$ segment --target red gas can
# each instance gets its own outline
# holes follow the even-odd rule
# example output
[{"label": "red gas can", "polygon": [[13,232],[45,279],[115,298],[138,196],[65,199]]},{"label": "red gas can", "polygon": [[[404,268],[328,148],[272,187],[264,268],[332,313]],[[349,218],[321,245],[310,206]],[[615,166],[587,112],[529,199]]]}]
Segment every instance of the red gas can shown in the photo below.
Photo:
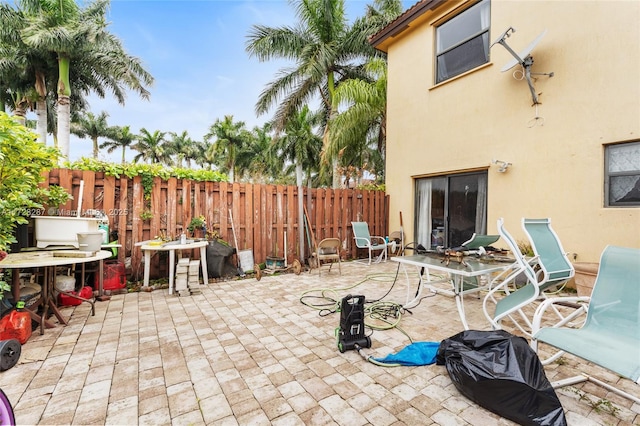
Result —
[{"label": "red gas can", "polygon": [[[126,273],[124,263],[116,260],[104,261],[103,290],[118,290],[126,287]],[[99,274],[94,274],[94,289],[99,289]]]},{"label": "red gas can", "polygon": [[[58,303],[62,306],[76,306],[81,304],[82,300],[70,296],[64,293],[60,293],[58,296]],[[71,294],[76,295],[85,299],[91,299],[93,296],[93,289],[89,286],[85,286],[78,292],[74,291],[70,291]]]},{"label": "red gas can", "polygon": [[16,339],[22,344],[26,343],[32,333],[32,326],[30,314],[24,310],[24,301],[19,301],[16,305],[17,310],[13,310],[7,315],[0,320],[0,340]]}]

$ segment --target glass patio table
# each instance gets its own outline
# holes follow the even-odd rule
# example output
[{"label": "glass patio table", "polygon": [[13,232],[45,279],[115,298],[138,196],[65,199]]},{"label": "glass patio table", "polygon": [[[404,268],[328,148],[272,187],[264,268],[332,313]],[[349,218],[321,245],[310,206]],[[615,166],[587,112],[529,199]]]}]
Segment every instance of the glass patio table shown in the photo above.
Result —
[{"label": "glass patio table", "polygon": [[[427,287],[431,292],[455,297],[456,303],[460,318],[465,330],[469,329],[465,313],[463,295],[473,293],[490,288],[492,281],[491,276],[509,269],[513,263],[509,262],[478,258],[473,256],[463,256],[463,263],[453,256],[447,261],[443,256],[431,255],[394,256],[390,260],[398,262],[403,266],[407,284],[407,298],[403,308],[410,308],[416,306],[420,300],[423,289]],[[418,272],[419,282],[415,295],[412,299],[407,267],[414,266]],[[434,280],[430,275],[433,270],[447,275],[447,278]],[[476,283],[465,282],[465,278],[476,277]],[[446,283],[446,286],[436,286],[436,284]],[[486,280],[479,279],[484,276]]]}]

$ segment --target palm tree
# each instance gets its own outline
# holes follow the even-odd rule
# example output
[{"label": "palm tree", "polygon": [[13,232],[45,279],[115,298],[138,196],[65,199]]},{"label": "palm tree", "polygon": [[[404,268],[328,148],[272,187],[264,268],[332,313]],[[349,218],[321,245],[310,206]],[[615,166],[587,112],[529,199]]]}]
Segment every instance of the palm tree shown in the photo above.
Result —
[{"label": "palm tree", "polygon": [[188,131],[183,131],[180,135],[174,132],[170,132],[171,140],[167,143],[166,147],[168,154],[176,156],[176,166],[182,168],[182,160],[186,161],[187,168],[191,168],[191,161],[196,153],[195,144],[193,140],[188,135]]},{"label": "palm tree", "polygon": [[[306,104],[299,113],[289,119],[281,136],[277,137],[272,146],[272,150],[276,153],[275,157],[279,158],[282,168],[288,162],[293,164],[295,169],[296,181],[298,185],[303,185],[303,173],[305,170],[310,171],[312,167],[319,165],[320,151],[322,147],[322,138],[314,132],[321,122],[321,114],[313,114]],[[310,178],[310,173],[308,173],[307,180]]]},{"label": "palm tree", "polygon": [[46,104],[46,97],[48,89],[46,83],[46,76],[53,72],[55,61],[55,57],[53,53],[32,48],[23,42],[21,35],[27,24],[26,15],[20,9],[14,9],[7,4],[0,4],[0,76],[0,92],[2,107],[7,103],[11,103],[17,116],[23,118],[27,108],[36,105],[37,125],[37,132],[42,143],[46,143],[47,127]]},{"label": "palm tree", "polygon": [[265,183],[273,180],[274,176],[281,172],[282,169],[277,167],[273,158],[270,154],[271,152],[270,147],[272,143],[272,127],[269,122],[262,125],[264,126],[255,126],[249,134],[250,137],[237,153],[236,158],[236,168],[241,175],[237,178],[253,182],[260,182]]},{"label": "palm tree", "polygon": [[151,133],[145,128],[140,128],[140,134],[137,139],[137,143],[132,147],[139,152],[134,158],[134,162],[137,162],[141,159],[145,161],[149,160],[152,163],[163,163],[171,166],[171,158],[165,148],[166,141],[165,138],[166,132],[162,132],[158,130]]},{"label": "palm tree", "polygon": [[108,129],[107,140],[100,145],[101,149],[107,148],[107,152],[111,153],[117,149],[122,147],[122,165],[126,162],[125,158],[126,148],[132,145],[138,136],[130,132],[130,127],[129,125],[121,127],[117,126],[113,126]]},{"label": "palm tree", "polygon": [[[364,67],[371,76],[370,80],[351,80],[346,82],[336,90],[336,101],[343,105],[349,105],[346,109],[334,118],[331,128],[330,149],[336,151],[341,151],[345,169],[350,166],[355,167],[357,176],[362,176],[362,169],[380,171],[384,170],[384,159],[386,140],[386,102],[387,68],[386,62],[381,58],[374,58]],[[343,171],[343,175],[349,178],[350,174]]]},{"label": "palm tree", "polygon": [[231,182],[235,182],[236,162],[238,152],[247,144],[251,136],[243,121],[233,122],[233,115],[226,115],[222,121],[218,119],[211,125],[208,133],[204,137],[207,142],[214,138],[211,148],[212,154],[214,154],[215,163],[221,168],[221,171],[228,173]]},{"label": "palm tree", "polygon": [[93,158],[98,159],[98,137],[107,137],[110,135],[107,123],[108,114],[103,111],[97,116],[90,112],[85,113],[87,114],[80,115],[79,119],[71,123],[71,132],[82,139],[89,137],[93,143]]},{"label": "palm tree", "polygon": [[72,74],[71,63],[80,70],[91,90],[97,90],[98,94],[107,86],[120,101],[125,95],[121,93],[123,86],[136,91],[145,99],[149,94],[142,84],[151,84],[153,79],[141,66],[139,60],[126,54],[118,39],[106,31],[105,13],[109,5],[109,0],[96,0],[82,9],[72,0],[19,0],[19,4],[27,17],[27,26],[21,31],[22,40],[29,46],[40,51],[56,52],[58,60],[57,108],[58,112],[58,141],[63,156],[68,158],[69,150],[70,118],[71,109],[70,104]]},{"label": "palm tree", "polygon": [[[319,116],[311,114],[308,106],[304,105],[299,113],[289,118],[285,124],[284,135],[276,140],[274,147],[282,159],[291,162],[295,164],[296,178],[296,183],[298,187],[298,197],[299,223],[303,223],[303,169],[305,165],[316,162],[319,156],[319,148],[322,144],[322,138],[314,133],[314,128],[320,121]],[[304,235],[300,227],[299,237],[300,257],[304,260]]]},{"label": "palm tree", "polygon": [[323,131],[324,152],[322,157],[333,164],[333,187],[339,187],[339,175],[337,169],[340,150],[334,150],[336,144],[330,144],[329,129],[338,110],[338,104],[335,99],[335,90],[342,82],[351,78],[367,79],[358,60],[364,61],[380,55],[368,43],[367,38],[381,29],[402,12],[401,0],[375,0],[373,6],[368,6],[366,16],[355,21],[352,27],[348,25],[344,10],[344,0],[294,0],[299,23],[294,27],[272,28],[255,24],[251,31],[246,46],[247,52],[261,61],[283,58],[295,61],[295,66],[281,71],[277,79],[270,83],[262,93],[256,106],[256,112],[261,115],[274,105],[278,105],[274,119],[277,132],[282,129],[287,118],[296,114],[304,104],[308,104],[315,97],[321,100],[326,122]]},{"label": "palm tree", "polygon": [[[322,101],[322,108],[325,114],[324,141],[328,145],[328,129],[330,118],[337,114],[338,106],[334,99],[335,88],[345,79],[361,76],[361,67],[354,64],[359,58],[363,59],[371,55],[373,50],[367,42],[365,30],[349,25],[346,17],[344,0],[294,0],[298,21],[297,26],[273,28],[261,25],[254,25],[248,37],[246,48],[247,52],[261,61],[284,58],[295,60],[295,66],[281,71],[278,78],[269,84],[261,94],[256,107],[256,113],[261,114],[266,112],[274,105],[278,104],[273,121],[277,132],[283,129],[287,119],[297,114],[303,106],[318,98]],[[339,187],[339,177],[335,169],[337,165],[338,156],[333,155],[329,158],[334,166],[334,187]]]}]

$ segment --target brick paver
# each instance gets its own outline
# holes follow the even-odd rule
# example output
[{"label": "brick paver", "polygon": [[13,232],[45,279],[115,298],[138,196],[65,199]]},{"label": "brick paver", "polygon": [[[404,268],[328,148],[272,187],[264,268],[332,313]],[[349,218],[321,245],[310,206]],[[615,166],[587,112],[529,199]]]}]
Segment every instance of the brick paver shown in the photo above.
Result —
[{"label": "brick paver", "polygon": [[[110,301],[96,303],[96,315],[92,317],[86,304],[61,310],[70,317],[70,325],[35,333],[22,349],[21,360],[11,369],[0,373],[0,386],[13,404],[18,424],[61,424],[324,425],[507,425],[514,424],[472,403],[457,391],[443,366],[403,367],[385,368],[366,362],[356,351],[338,352],[334,332],[339,323],[339,314],[330,312],[334,306],[327,305],[323,311],[301,304],[302,294],[314,289],[334,289],[326,294],[338,300],[348,294],[364,294],[370,301],[387,295],[384,300],[402,303],[407,298],[407,284],[402,273],[393,286],[398,264],[391,262],[369,266],[353,262],[343,262],[341,276],[337,270],[310,273],[265,275],[260,282],[252,278],[209,283],[199,295],[178,297],[161,290],[112,296]],[[462,330],[453,298],[422,292],[425,297],[419,305],[404,313],[397,329],[378,329],[371,334],[373,345],[366,353],[381,357],[414,341],[440,341]],[[588,384],[558,391],[570,425],[628,425],[640,423],[640,407],[595,386]],[[467,317],[472,328],[489,329],[481,310],[481,298],[465,297]],[[562,361],[546,368],[550,380],[569,375],[575,367],[586,368],[584,363],[568,355]],[[638,393],[638,386],[598,368],[598,376]],[[604,410],[599,402],[612,402],[615,412]],[[304,302],[320,304],[322,300],[306,297]]]}]

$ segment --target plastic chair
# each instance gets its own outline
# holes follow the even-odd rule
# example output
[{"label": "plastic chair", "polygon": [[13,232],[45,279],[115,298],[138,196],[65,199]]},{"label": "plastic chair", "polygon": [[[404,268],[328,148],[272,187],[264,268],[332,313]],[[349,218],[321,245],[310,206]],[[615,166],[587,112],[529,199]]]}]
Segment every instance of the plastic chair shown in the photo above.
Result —
[{"label": "plastic chair", "polygon": [[[512,236],[505,229],[502,217],[498,222],[498,229],[501,236],[507,243],[516,260],[514,271],[498,285],[492,288],[483,301],[483,309],[493,328],[500,328],[500,321],[506,317],[512,320],[515,326],[526,335],[531,336],[532,322],[522,309],[540,299],[546,298],[545,292],[556,286],[564,284],[573,277],[575,272],[564,251],[557,235],[551,227],[549,219],[522,219],[523,227],[530,239],[535,256],[531,259],[525,259]],[[557,326],[567,325],[586,312],[586,307],[581,305],[570,307],[571,311],[565,315],[555,306],[551,307],[558,318]],[[525,276],[528,282],[522,287],[510,292],[510,286],[522,272]],[[506,296],[498,301],[495,296],[496,292],[505,291]],[[489,301],[496,304],[495,312],[491,314],[488,309]],[[517,312],[519,320],[514,317]]]},{"label": "plastic chair", "polygon": [[501,237],[498,235],[479,235],[474,232],[469,240],[464,242],[461,246],[466,250],[478,250],[482,254],[484,247],[489,246],[497,241]]},{"label": "plastic chair", "polygon": [[356,246],[360,249],[366,249],[368,252],[368,264],[372,264],[372,254],[376,251],[380,251],[380,253],[375,260],[374,263],[380,263],[384,257],[385,262],[387,258],[387,243],[384,237],[378,236],[371,236],[369,230],[367,222],[351,222]]},{"label": "plastic chair", "polygon": [[[497,227],[500,235],[507,244],[514,257],[515,261],[511,268],[493,280],[490,290],[483,300],[483,311],[493,329],[501,329],[501,324],[502,319],[509,317],[520,330],[530,336],[531,322],[521,309],[535,301],[540,293],[535,271],[529,262],[523,256],[514,238],[505,230],[503,217],[497,220]],[[524,274],[527,282],[524,286],[511,291],[510,286],[520,274]],[[511,315],[517,313],[528,326],[528,330],[522,327],[518,321]],[[505,296],[497,299],[497,294],[504,292]],[[495,305],[495,310],[490,313],[490,305]],[[503,280],[496,285],[493,285],[501,279]]]},{"label": "plastic chair", "polygon": [[[586,321],[581,328],[549,327],[539,328],[546,309],[556,304],[583,302],[590,299],[586,296],[560,297],[548,299],[541,304],[534,315],[532,348],[537,351],[539,341],[577,356],[640,384],[640,300],[640,249],[611,246],[607,246],[602,253],[598,273],[589,304]],[[639,404],[639,398],[581,372],[578,376],[553,383],[554,387],[561,387],[586,381],[590,381]],[[551,362],[554,358],[544,362]]]},{"label": "plastic chair", "polygon": [[318,243],[315,251],[311,256],[316,258],[319,274],[320,276],[322,263],[323,262],[330,261],[329,272],[333,264],[337,261],[340,274],[341,276],[340,251],[341,241],[337,238],[325,238]]},{"label": "plastic chair", "polygon": [[532,219],[522,218],[522,226],[530,241],[542,274],[541,283],[542,291],[552,286],[566,283],[570,279],[574,276],[575,271],[565,252],[557,235],[551,227],[551,220],[547,218],[543,219]]}]

